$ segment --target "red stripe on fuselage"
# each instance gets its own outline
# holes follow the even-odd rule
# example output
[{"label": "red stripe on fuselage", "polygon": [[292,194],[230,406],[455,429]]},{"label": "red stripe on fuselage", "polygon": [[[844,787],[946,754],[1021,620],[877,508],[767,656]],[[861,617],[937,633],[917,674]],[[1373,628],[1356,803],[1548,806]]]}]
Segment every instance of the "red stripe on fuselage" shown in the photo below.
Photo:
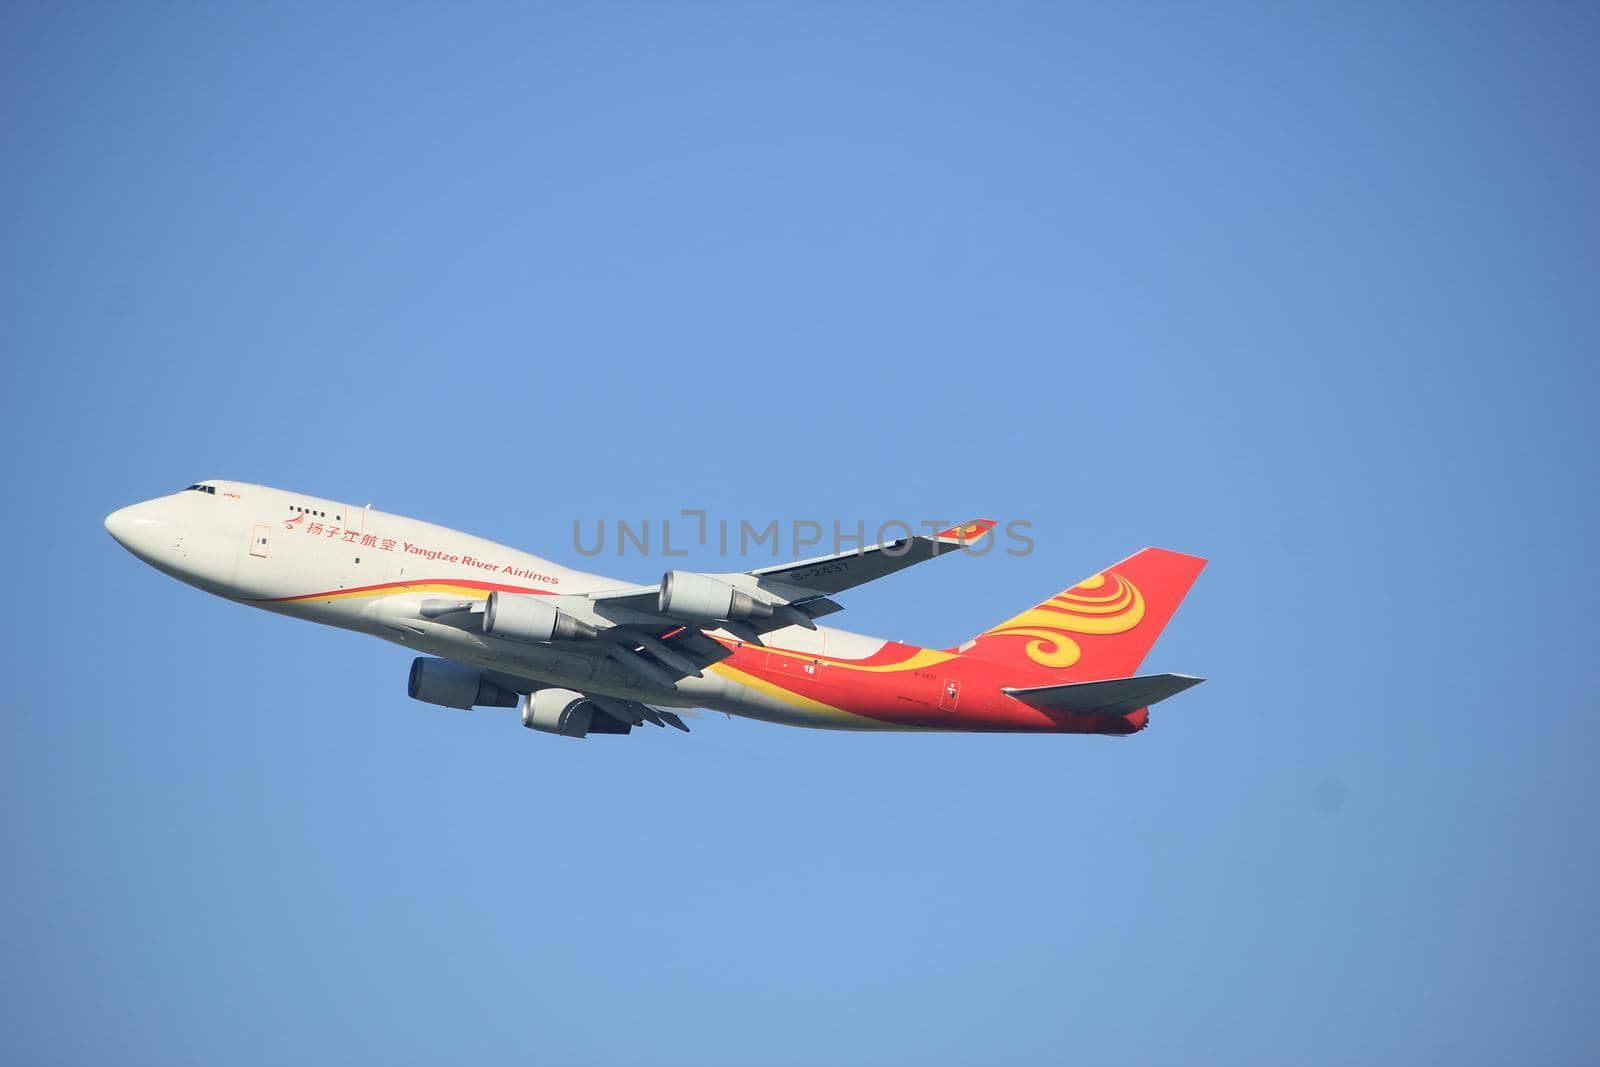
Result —
[{"label": "red stripe on fuselage", "polygon": [[[1029,672],[964,655],[925,667],[894,671],[854,669],[890,661],[910,660],[922,649],[892,642],[866,659],[849,661],[771,647],[724,641],[734,653],[722,663],[797,696],[866,718],[899,726],[979,732],[1015,732],[1125,734],[1144,728],[1148,715],[1143,710],[1122,718],[1043,711],[1003,694],[1000,688],[1052,684],[1060,679],[1048,672]],[[958,689],[953,701],[946,695],[952,681]],[[815,673],[805,673],[806,664],[813,664]]]},{"label": "red stripe on fuselage", "polygon": [[445,585],[487,591],[499,591],[538,595],[556,595],[550,590],[486,582],[470,579],[440,577],[399,581],[276,598],[267,598],[256,601],[262,603],[283,603],[340,597],[377,592],[388,589],[403,591],[409,588],[424,586]]}]

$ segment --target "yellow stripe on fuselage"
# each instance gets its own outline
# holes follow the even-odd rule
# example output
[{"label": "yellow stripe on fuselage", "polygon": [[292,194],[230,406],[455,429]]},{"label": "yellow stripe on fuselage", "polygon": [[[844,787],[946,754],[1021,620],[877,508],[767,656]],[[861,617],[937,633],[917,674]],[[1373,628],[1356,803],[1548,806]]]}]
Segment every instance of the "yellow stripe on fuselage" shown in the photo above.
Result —
[{"label": "yellow stripe on fuselage", "polygon": [[[919,648],[913,655],[900,662],[880,665],[862,665],[856,661],[832,659],[825,656],[810,656],[828,665],[850,670],[879,673],[913,670],[932,666],[958,658],[957,654],[926,648]],[[803,653],[794,653],[798,655],[810,655]]]},{"label": "yellow stripe on fuselage", "polygon": [[785,705],[818,717],[837,722],[857,722],[875,729],[910,728],[853,713],[812,699],[723,663],[715,663],[706,668],[730,681],[775,699]]},{"label": "yellow stripe on fuselage", "polygon": [[282,603],[308,602],[378,597],[412,593],[448,593],[467,599],[487,599],[490,590],[447,583],[419,583],[404,585],[396,585],[373,589],[357,589],[345,591],[333,591],[298,596],[278,601]]}]

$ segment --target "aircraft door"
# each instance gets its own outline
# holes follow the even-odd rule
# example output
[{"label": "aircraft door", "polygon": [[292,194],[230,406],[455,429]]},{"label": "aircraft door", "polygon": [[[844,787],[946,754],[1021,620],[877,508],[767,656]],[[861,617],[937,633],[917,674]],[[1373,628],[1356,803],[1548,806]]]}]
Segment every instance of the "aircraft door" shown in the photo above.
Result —
[{"label": "aircraft door", "polygon": [[783,650],[772,650],[767,655],[767,668],[774,673],[812,681],[819,681],[822,670],[822,664],[819,658]]},{"label": "aircraft door", "polygon": [[960,681],[953,679],[945,679],[941,688],[939,705],[940,711],[953,712],[957,710],[960,692]]},{"label": "aircraft door", "polygon": [[271,525],[263,523],[256,523],[253,528],[250,545],[250,555],[265,558],[268,554]]}]

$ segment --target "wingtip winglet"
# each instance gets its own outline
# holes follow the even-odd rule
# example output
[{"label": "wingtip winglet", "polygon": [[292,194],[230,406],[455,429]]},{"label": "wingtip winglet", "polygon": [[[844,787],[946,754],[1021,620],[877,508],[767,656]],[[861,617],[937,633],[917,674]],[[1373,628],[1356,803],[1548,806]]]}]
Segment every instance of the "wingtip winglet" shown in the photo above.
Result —
[{"label": "wingtip winglet", "polygon": [[988,534],[997,524],[996,520],[988,518],[977,518],[951,527],[934,534],[934,539],[945,543],[966,544],[974,543]]}]

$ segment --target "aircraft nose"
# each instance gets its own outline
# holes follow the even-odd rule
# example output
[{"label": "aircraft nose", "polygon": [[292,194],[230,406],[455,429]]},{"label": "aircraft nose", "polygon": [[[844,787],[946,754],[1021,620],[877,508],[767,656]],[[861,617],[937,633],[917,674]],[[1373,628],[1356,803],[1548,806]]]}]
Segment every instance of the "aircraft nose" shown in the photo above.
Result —
[{"label": "aircraft nose", "polygon": [[171,524],[156,515],[148,502],[123,508],[109,514],[105,520],[105,528],[115,540],[134,555],[148,562],[160,554],[164,545],[171,541],[169,534]]},{"label": "aircraft nose", "polygon": [[109,514],[104,521],[105,527],[110,535],[120,544],[126,547],[135,525],[135,520],[133,514],[136,508],[131,506],[119,509]]}]

